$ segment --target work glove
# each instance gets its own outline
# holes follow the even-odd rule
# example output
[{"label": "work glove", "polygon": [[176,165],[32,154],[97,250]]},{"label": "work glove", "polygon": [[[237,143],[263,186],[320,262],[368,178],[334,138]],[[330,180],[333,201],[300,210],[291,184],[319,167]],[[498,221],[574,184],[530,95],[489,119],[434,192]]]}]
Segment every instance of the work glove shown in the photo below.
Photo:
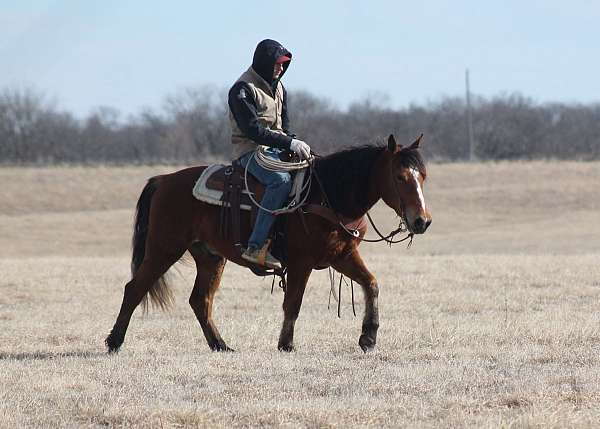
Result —
[{"label": "work glove", "polygon": [[293,138],[291,142],[290,147],[290,149],[294,152],[302,159],[306,159],[310,158],[310,147],[308,144],[301,140]]}]

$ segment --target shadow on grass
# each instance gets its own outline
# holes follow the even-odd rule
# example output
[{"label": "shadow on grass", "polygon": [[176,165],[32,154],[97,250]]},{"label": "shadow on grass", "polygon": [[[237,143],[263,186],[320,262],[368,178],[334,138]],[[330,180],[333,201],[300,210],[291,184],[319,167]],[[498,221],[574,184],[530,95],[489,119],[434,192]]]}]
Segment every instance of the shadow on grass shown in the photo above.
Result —
[{"label": "shadow on grass", "polygon": [[35,360],[47,360],[75,357],[86,358],[93,358],[107,355],[106,352],[77,351],[65,352],[52,352],[36,351],[34,352],[10,353],[0,352],[0,361],[5,360],[14,360],[18,361]]}]

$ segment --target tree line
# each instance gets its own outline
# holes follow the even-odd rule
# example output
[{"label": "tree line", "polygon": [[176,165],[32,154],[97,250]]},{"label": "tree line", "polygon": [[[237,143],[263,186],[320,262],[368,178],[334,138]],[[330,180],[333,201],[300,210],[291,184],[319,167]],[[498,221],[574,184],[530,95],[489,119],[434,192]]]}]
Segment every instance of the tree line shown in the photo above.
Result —
[{"label": "tree line", "polygon": [[[226,159],[230,156],[229,123],[225,90],[207,86],[183,90],[166,98],[159,110],[145,110],[138,114],[124,117],[113,107],[99,107],[83,119],[58,108],[41,93],[31,89],[5,89],[0,92],[0,164],[17,165],[67,163],[83,164],[168,163],[196,164],[216,159]],[[421,133],[425,134],[424,150],[429,159],[444,161],[457,161],[469,159],[469,148],[465,101],[457,97],[445,97],[436,102],[393,109],[376,97],[366,98],[341,109],[328,100],[303,91],[290,91],[289,108],[293,132],[310,144],[317,153],[326,154],[346,147],[383,141],[388,134],[394,133],[400,142],[409,142]],[[490,98],[474,97],[472,104],[472,118],[475,156],[482,160],[553,159],[588,160],[600,159],[600,104],[538,103],[520,94],[508,94]]]}]

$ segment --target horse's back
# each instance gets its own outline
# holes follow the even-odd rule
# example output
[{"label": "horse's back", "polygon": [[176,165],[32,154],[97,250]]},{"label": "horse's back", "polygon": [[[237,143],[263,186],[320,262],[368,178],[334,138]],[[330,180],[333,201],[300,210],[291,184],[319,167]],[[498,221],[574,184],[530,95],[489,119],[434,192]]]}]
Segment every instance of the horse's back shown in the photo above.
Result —
[{"label": "horse's back", "polygon": [[157,181],[157,188],[156,199],[161,201],[166,204],[177,204],[178,201],[184,202],[194,198],[192,192],[196,182],[202,173],[208,166],[203,165],[185,168],[177,171],[156,176],[150,179]]},{"label": "horse's back", "polygon": [[160,187],[165,190],[167,189],[171,192],[180,193],[176,190],[187,192],[191,197],[192,193],[192,190],[196,182],[202,173],[209,165],[200,165],[186,168],[154,177],[160,182]]},{"label": "horse's back", "polygon": [[178,182],[183,182],[191,180],[197,180],[202,173],[209,165],[199,165],[201,166],[196,166],[185,168],[165,175],[163,175],[171,180]]}]

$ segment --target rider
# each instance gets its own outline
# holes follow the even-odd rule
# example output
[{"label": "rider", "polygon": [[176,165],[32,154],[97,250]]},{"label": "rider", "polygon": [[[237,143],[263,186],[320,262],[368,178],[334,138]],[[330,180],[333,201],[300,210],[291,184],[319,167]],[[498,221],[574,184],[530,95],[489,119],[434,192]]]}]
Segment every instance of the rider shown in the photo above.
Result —
[{"label": "rider", "polygon": [[[310,146],[289,132],[289,121],[287,109],[287,93],[280,80],[291,62],[292,54],[279,43],[273,40],[265,39],[258,44],[254,53],[252,65],[240,77],[231,88],[228,96],[229,114],[232,133],[233,157],[243,167],[248,166],[248,171],[266,188],[260,205],[269,210],[280,209],[286,201],[292,186],[290,174],[284,171],[270,171],[260,166],[252,156],[258,145],[268,146],[267,156],[277,159],[281,151],[290,149],[302,159],[310,158]],[[260,208],[247,248],[242,255],[245,260],[271,268],[281,268],[280,262],[269,253],[267,240],[270,229],[276,216]]]}]

